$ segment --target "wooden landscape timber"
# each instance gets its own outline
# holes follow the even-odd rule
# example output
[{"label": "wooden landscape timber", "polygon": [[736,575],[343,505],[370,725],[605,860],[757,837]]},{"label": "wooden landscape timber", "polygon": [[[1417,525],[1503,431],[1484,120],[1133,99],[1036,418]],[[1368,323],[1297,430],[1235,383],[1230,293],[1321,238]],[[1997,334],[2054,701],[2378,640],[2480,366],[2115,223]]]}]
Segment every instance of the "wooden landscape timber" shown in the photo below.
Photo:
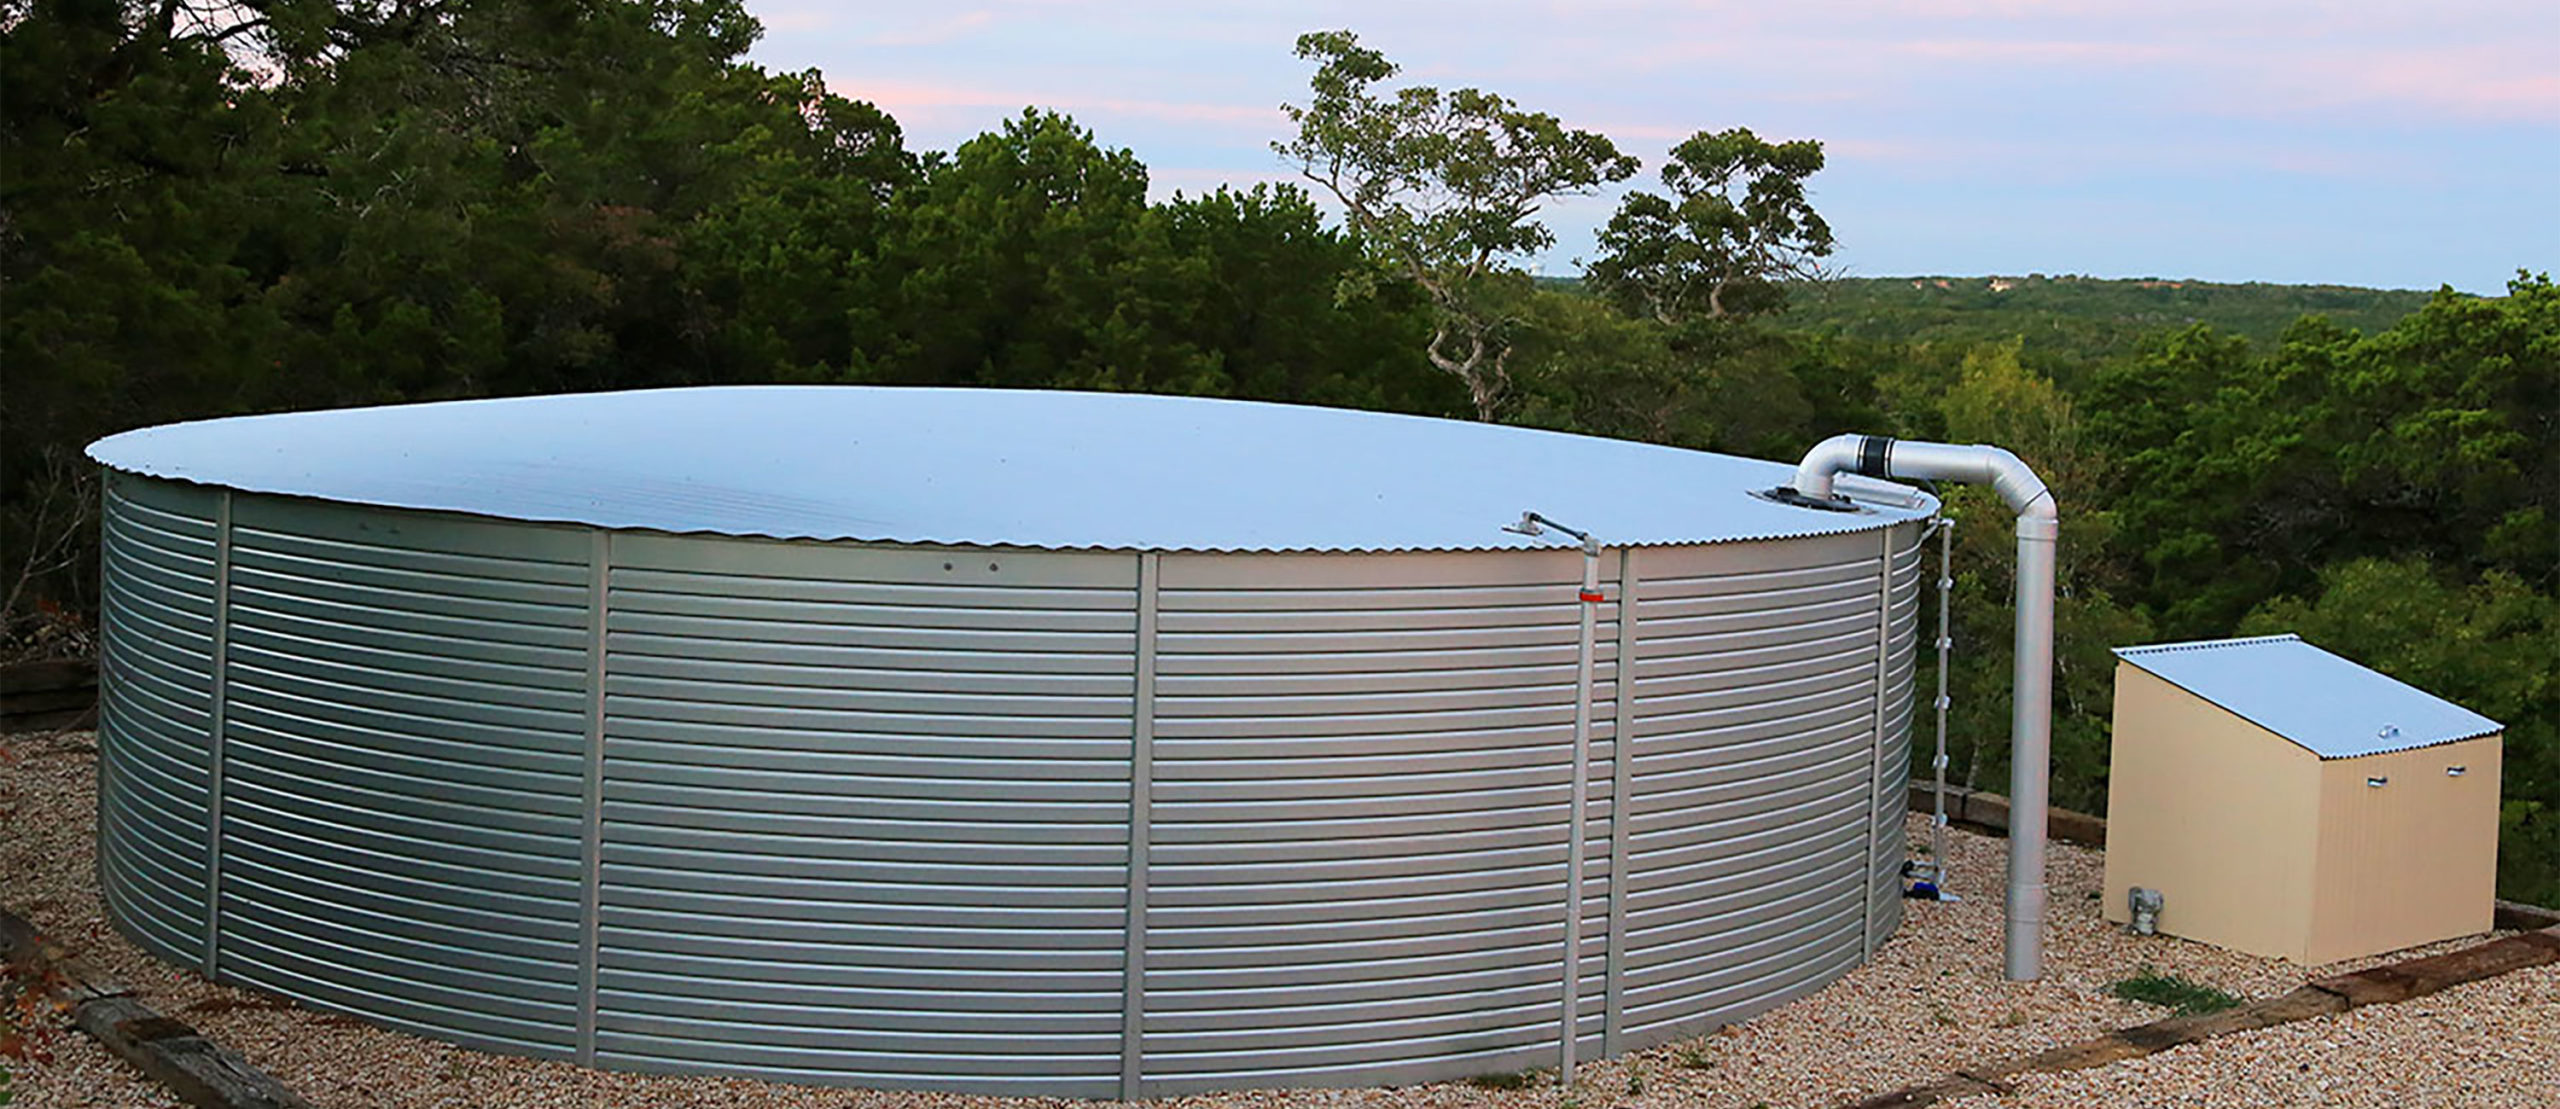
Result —
[{"label": "wooden landscape timber", "polygon": [[47,994],[69,1014],[77,1027],[191,1106],[201,1109],[312,1109],[311,1104],[230,1049],[212,1041],[187,1024],[162,1015],[134,996],[132,989],[80,957],[44,939],[26,920],[0,907],[0,952],[4,952],[9,972]]},{"label": "wooden landscape timber", "polygon": [[98,695],[96,666],[91,660],[74,658],[45,660],[0,666],[0,733],[80,727],[93,721]]},{"label": "wooden landscape timber", "polygon": [[[2006,837],[2010,823],[2010,802],[2005,795],[1950,785],[1946,790],[1946,811],[1950,823],[1990,834]],[[2105,846],[2106,826],[2105,818],[2057,807],[2048,808],[2048,837],[2053,840],[2096,848]],[[1913,781],[1908,788],[1909,811],[1928,814],[1935,812],[1934,785],[1926,781]]]}]

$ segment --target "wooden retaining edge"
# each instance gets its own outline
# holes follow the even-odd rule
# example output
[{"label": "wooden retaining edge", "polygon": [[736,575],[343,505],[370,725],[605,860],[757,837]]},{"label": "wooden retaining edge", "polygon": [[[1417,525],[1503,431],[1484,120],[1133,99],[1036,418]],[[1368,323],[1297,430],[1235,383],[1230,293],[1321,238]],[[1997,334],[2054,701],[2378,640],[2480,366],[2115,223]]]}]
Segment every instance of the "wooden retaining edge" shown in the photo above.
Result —
[{"label": "wooden retaining edge", "polygon": [[2499,899],[2494,902],[2494,928],[2519,931],[2533,931],[2560,927],[2560,910]]},{"label": "wooden retaining edge", "polygon": [[0,667],[0,732],[37,731],[77,727],[93,721],[98,694],[96,665],[88,659],[52,659]]},{"label": "wooden retaining edge", "polygon": [[[2010,806],[2006,796],[1949,785],[1946,804],[1950,823],[2005,837],[2009,827]],[[2048,834],[2051,839],[2103,849],[2106,839],[2106,820],[2102,817],[2054,807],[2049,809]],[[2532,931],[2560,926],[2560,910],[2499,899],[2494,902],[2493,927],[2503,930]],[[1908,810],[1924,814],[1934,813],[1936,804],[1931,782],[1912,782],[1908,789]]]},{"label": "wooden retaining edge", "polygon": [[[2006,837],[2010,826],[2010,802],[2004,795],[1950,785],[1947,789],[1947,812],[1950,823]],[[2104,847],[2107,822],[2101,817],[2061,808],[2049,808],[2047,824],[2049,839],[2093,847]],[[1908,787],[1908,808],[1913,812],[1928,814],[1935,813],[1934,784],[1915,780]]]},{"label": "wooden retaining edge", "polygon": [[2033,1073],[2056,1073],[2105,1065],[2220,1036],[2336,1014],[2369,1005],[2394,1003],[2525,968],[2560,962],[2560,924],[2544,929],[2496,939],[2448,953],[2315,980],[2283,996],[2214,1013],[2172,1017],[1991,1066],[1961,1070],[1930,1083],[1889,1092],[1850,1104],[1849,1109],[1914,1109],[1961,1097],[2015,1092],[2014,1077]]},{"label": "wooden retaining edge", "polygon": [[312,1109],[311,1104],[231,1050],[211,1041],[185,1023],[164,1016],[137,999],[130,988],[76,955],[44,939],[26,920],[0,907],[0,952],[5,952],[9,972],[45,992],[70,1013],[76,1026],[190,1105],[205,1109]]}]

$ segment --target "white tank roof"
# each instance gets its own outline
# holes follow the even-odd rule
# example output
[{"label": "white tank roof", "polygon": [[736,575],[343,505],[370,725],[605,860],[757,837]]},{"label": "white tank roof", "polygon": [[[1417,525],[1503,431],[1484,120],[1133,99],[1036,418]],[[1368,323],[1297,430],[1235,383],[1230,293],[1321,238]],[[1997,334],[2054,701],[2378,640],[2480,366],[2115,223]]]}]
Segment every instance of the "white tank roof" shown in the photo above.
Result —
[{"label": "white tank roof", "polygon": [[927,388],[756,386],[676,389],[434,403],[226,418],[133,430],[91,444],[89,457],[117,470],[251,492],[609,528],[823,540],[1164,551],[1349,551],[1535,548],[1571,543],[1555,531],[1533,538],[1501,530],[1529,510],[1586,530],[1608,546],[1677,545],[1869,530],[1929,515],[1936,502],[1898,484],[1843,481],[1867,506],[1846,514],[1775,504],[1751,494],[1790,481],[1791,465],[1644,444],[1460,421],[1264,403],[1120,394]]}]

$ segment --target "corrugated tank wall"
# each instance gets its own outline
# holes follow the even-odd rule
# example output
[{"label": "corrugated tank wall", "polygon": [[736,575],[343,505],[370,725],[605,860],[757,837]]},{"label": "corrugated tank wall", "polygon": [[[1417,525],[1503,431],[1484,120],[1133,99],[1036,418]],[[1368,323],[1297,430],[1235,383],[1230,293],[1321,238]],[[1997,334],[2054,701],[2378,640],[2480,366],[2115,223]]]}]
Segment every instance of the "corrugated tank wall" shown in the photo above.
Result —
[{"label": "corrugated tank wall", "polygon": [[1904,830],[1912,745],[1912,726],[1918,706],[1915,695],[1922,597],[1923,551],[1922,528],[1912,525],[1883,532],[1890,574],[1884,698],[1880,707],[1884,721],[1878,756],[1878,795],[1887,802],[1875,807],[1873,871],[1868,946],[1870,954],[1886,940],[1899,925],[1904,907],[1900,866],[1909,857]]},{"label": "corrugated tank wall", "polygon": [[1133,556],[885,550],[631,535],[612,539],[595,1060],[614,1066],[762,1074],[805,1081],[1109,1097],[1120,1087],[1136,603]]},{"label": "corrugated tank wall", "polygon": [[[1902,766],[1880,757],[1879,730],[1909,723],[1884,711],[1878,693],[1892,685],[1884,580],[1889,539],[1869,534],[1635,552],[1635,622],[1629,711],[1624,946],[1618,960],[1621,1051],[1748,1016],[1826,982],[1862,961],[1875,926],[1883,858],[1901,859],[1898,829],[1882,850],[1876,832],[1899,818]],[[1916,529],[1901,538],[1916,550]]]},{"label": "corrugated tank wall", "polygon": [[468,1046],[608,1065],[875,1086],[1114,1098],[1253,1086],[1400,1083],[1557,1063],[1566,943],[1577,930],[1576,1056],[1593,1060],[1750,1015],[1854,967],[1895,926],[1919,572],[1917,525],[1845,536],[1604,552],[1577,861],[1573,721],[1582,557],[1576,549],[1427,554],[1232,555],[950,550],[613,533],[219,493],[119,476],[110,486],[102,862],[116,919],[155,953],[238,981]]},{"label": "corrugated tank wall", "polygon": [[[1563,987],[1557,971],[1566,942],[1581,554],[1568,551],[1519,554],[1164,556],[1159,596],[1146,910],[1144,1094],[1240,1086],[1405,1082],[1553,1063]],[[1600,612],[1594,741],[1605,755],[1614,685],[1615,604]],[[1585,861],[1605,921],[1605,842],[1597,861]],[[1597,1021],[1602,1002],[1595,988],[1582,1007]]]},{"label": "corrugated tank wall", "polygon": [[575,1048],[586,685],[586,536],[571,529],[388,513],[279,498],[233,495],[217,976],[478,1048],[559,1058]]},{"label": "corrugated tank wall", "polygon": [[200,967],[205,943],[216,636],[222,493],[110,473],[103,495],[102,695],[100,705],[99,872],[104,897],[113,917],[138,945],[167,960]]}]

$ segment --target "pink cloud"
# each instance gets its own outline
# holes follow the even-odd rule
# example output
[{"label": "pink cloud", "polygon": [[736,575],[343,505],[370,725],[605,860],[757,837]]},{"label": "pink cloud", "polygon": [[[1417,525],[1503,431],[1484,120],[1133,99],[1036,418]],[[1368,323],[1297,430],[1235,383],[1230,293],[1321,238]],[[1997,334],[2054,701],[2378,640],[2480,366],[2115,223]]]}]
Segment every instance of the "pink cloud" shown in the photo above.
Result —
[{"label": "pink cloud", "polygon": [[2193,57],[2193,53],[2168,44],[2097,41],[1980,39],[1934,39],[1892,43],[1886,48],[1893,52],[1960,63],[2018,63],[2044,65],[2147,65]]},{"label": "pink cloud", "polygon": [[941,45],[977,32],[993,24],[995,17],[992,11],[980,9],[945,18],[870,35],[862,40],[866,45],[907,47]]},{"label": "pink cloud", "polygon": [[[1943,172],[1980,179],[2055,181],[2155,169],[2161,164],[2161,147],[2154,141],[2095,138],[2011,140],[1999,139],[1919,140],[1850,137],[1824,140],[1830,168],[1852,168],[1859,162],[1889,164],[1908,171]],[[2366,179],[2426,177],[2432,171],[2380,153],[2304,145],[2270,145],[2254,142],[2192,140],[2181,148],[2185,156],[2201,161],[2315,177]]]},{"label": "pink cloud", "polygon": [[2397,106],[2465,119],[2560,123],[2560,73],[2553,73],[2547,59],[2537,60],[2529,50],[2488,47],[2415,52],[2344,52],[2311,58],[2290,69],[2290,79],[2276,92],[2279,100],[2313,108],[2343,106]]},{"label": "pink cloud", "polygon": [[1012,94],[972,85],[904,81],[891,79],[866,78],[858,80],[832,79],[828,82],[830,91],[838,95],[871,102],[895,114],[904,110],[924,110],[958,107],[1020,107],[1029,101]]}]

